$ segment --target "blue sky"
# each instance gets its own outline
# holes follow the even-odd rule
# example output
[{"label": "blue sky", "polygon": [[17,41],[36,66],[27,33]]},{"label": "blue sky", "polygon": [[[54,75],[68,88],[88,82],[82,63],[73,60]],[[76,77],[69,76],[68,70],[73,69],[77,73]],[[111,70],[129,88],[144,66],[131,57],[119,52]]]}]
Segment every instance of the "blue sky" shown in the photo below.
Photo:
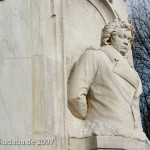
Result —
[{"label": "blue sky", "polygon": [[127,10],[130,15],[131,10],[129,6],[130,3],[129,0],[127,0],[126,3]]}]

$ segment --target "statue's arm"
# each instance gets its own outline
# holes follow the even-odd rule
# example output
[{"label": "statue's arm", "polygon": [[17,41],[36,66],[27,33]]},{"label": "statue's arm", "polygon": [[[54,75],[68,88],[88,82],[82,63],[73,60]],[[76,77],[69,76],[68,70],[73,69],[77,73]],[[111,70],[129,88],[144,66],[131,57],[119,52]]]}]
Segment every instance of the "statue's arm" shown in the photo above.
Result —
[{"label": "statue's arm", "polygon": [[88,109],[86,97],[88,93],[90,86],[94,79],[97,69],[98,65],[96,57],[96,54],[97,52],[93,50],[88,50],[81,56],[74,69],[72,73],[68,82],[68,106],[70,110],[74,116],[80,119],[85,119],[87,113],[87,109]]}]

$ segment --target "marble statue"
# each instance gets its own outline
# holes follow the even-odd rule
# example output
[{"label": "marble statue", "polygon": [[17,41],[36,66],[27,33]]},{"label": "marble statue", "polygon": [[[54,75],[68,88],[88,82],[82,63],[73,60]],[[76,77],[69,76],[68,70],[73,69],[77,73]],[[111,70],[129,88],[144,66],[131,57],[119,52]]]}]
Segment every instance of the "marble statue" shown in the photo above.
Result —
[{"label": "marble statue", "polygon": [[135,139],[143,142],[148,143],[148,139],[142,129],[139,106],[139,97],[142,92],[142,86],[141,81],[138,75],[133,66],[125,55],[131,49],[131,45],[133,41],[135,31],[132,25],[126,22],[122,21],[115,20],[109,23],[103,28],[101,38],[101,45],[100,49],[90,50],[86,50],[79,59],[76,63],[74,68],[70,76],[68,83],[68,106],[72,114],[76,117],[80,119],[85,120],[86,127],[88,128],[87,132],[91,134],[87,136],[97,135],[102,136],[118,136]]}]

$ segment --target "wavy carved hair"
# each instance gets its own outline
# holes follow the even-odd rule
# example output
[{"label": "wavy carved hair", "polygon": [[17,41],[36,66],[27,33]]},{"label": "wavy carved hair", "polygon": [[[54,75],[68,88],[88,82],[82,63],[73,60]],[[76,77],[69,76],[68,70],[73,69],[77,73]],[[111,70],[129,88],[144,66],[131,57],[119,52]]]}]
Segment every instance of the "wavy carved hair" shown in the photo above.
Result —
[{"label": "wavy carved hair", "polygon": [[104,28],[102,30],[101,40],[101,44],[100,44],[101,46],[108,45],[110,41],[112,33],[114,32],[119,28],[124,28],[128,30],[129,31],[131,31],[132,37],[133,40],[134,38],[135,31],[134,26],[127,22],[118,20],[113,20],[115,21],[111,22],[104,26]]}]

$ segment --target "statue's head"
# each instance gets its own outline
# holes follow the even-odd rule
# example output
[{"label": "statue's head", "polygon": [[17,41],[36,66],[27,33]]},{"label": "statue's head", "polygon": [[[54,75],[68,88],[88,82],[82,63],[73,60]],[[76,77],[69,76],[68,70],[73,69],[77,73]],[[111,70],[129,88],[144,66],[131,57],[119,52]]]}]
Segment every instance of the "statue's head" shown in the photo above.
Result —
[{"label": "statue's head", "polygon": [[131,45],[133,41],[134,37],[134,35],[135,31],[133,26],[127,22],[123,21],[116,20],[112,22],[111,22],[106,25],[105,26],[102,31],[101,40],[101,46],[107,45],[111,45],[112,46],[116,49],[123,55],[125,55],[128,50],[131,49]]}]

